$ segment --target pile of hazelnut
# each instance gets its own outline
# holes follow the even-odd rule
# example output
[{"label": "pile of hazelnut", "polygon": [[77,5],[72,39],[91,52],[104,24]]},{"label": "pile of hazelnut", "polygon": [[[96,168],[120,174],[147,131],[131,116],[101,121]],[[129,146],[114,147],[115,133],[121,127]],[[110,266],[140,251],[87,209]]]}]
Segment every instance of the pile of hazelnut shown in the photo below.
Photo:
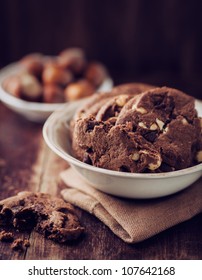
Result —
[{"label": "pile of hazelnut", "polygon": [[83,50],[79,48],[70,48],[65,50],[55,57],[50,57],[40,54],[30,54],[22,58],[18,63],[22,66],[17,74],[10,76],[4,81],[4,89],[14,96],[27,101],[49,103],[59,103],[77,100],[92,95],[108,76],[105,66],[98,62],[88,62]]}]

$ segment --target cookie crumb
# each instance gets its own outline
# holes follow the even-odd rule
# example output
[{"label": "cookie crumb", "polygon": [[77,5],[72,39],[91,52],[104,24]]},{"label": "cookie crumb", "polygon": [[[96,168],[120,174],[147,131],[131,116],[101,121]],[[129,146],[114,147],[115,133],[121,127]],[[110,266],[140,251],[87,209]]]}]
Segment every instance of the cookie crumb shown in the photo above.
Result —
[{"label": "cookie crumb", "polygon": [[12,249],[16,251],[24,251],[24,244],[23,239],[19,238],[18,238],[14,240],[11,246]]},{"label": "cookie crumb", "polygon": [[[61,199],[55,197],[51,197],[49,194],[28,192],[24,191],[19,193],[15,196],[0,201],[0,214],[1,224],[5,226],[9,226],[13,228],[16,232],[26,231],[27,232],[34,230],[42,234],[45,238],[53,240],[59,243],[63,243],[71,241],[76,239],[84,232],[84,228],[80,224],[74,208],[70,203],[68,203]],[[30,245],[28,240],[18,239],[13,242],[12,248],[15,250],[19,250]]]},{"label": "cookie crumb", "polygon": [[28,247],[30,247],[30,243],[28,239],[25,239],[23,243],[25,244],[23,245],[27,248]]},{"label": "cookie crumb", "polygon": [[9,232],[7,232],[4,230],[3,229],[0,233],[0,241],[3,242],[12,242],[14,239],[13,233]]}]

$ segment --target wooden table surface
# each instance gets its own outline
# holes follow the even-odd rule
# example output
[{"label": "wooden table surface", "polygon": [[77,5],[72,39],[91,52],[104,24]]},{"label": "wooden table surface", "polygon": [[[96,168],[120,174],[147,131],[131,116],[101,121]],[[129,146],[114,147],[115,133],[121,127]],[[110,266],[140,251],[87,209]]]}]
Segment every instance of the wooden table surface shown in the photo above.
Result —
[{"label": "wooden table surface", "polygon": [[[93,216],[80,209],[76,210],[82,223],[86,228],[86,233],[79,241],[69,245],[61,245],[46,239],[42,236],[34,231],[30,234],[22,233],[30,240],[30,247],[23,252],[13,251],[7,243],[0,242],[0,259],[99,259],[103,260],[110,259],[193,259],[202,259],[202,214],[198,215],[190,220],[173,227],[147,240],[140,243],[131,245],[125,243],[116,236],[101,222]],[[47,192],[53,195],[60,196],[61,185],[58,179],[59,172],[67,167],[67,163],[58,157],[48,148],[43,140],[42,133],[42,125],[30,122],[8,109],[0,102],[0,200],[24,190]]]}]

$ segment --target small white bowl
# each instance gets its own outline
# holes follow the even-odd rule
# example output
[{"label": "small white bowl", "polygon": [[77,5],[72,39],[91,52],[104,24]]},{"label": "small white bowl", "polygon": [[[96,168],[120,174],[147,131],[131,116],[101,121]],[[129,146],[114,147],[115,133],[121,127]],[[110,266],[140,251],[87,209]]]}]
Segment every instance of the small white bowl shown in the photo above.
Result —
[{"label": "small white bowl", "polygon": [[[79,104],[74,103],[67,107],[65,105],[51,115],[44,124],[43,133],[44,138],[48,146],[58,155],[69,163],[90,185],[99,190],[114,195],[129,198],[136,198],[140,199],[161,197],[172,194],[184,189],[189,186],[198,179],[199,179],[202,174],[202,164],[201,164],[188,168],[182,170],[164,173],[152,174],[126,173],[98,168],[84,163],[74,158],[71,154],[71,146],[69,134],[69,126],[68,124]],[[200,116],[202,116],[202,102],[197,101],[196,106]]]},{"label": "small white bowl", "polygon": [[[3,84],[4,79],[11,75],[18,73],[18,72],[24,68],[18,64],[20,63],[14,63],[7,66],[0,71],[0,100],[8,107],[12,110],[20,114],[26,118],[32,121],[39,122],[44,122],[50,114],[59,108],[64,103],[57,103],[51,104],[35,102],[30,102],[17,98],[13,96],[4,89]],[[103,91],[110,91],[113,85],[113,82],[111,78],[107,78],[99,88],[96,92]],[[68,105],[72,102],[69,102]]]}]

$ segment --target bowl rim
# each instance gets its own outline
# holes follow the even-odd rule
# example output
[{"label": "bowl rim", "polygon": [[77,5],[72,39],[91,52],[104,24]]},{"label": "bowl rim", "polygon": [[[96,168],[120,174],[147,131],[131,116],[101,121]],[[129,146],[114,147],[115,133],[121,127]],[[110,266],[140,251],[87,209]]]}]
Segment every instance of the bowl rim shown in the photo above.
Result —
[{"label": "bowl rim", "polygon": [[[202,163],[183,169],[169,172],[155,173],[129,173],[118,171],[110,170],[98,167],[92,166],[82,162],[74,157],[69,153],[65,151],[57,145],[49,134],[52,133],[52,132],[57,121],[60,121],[60,117],[65,114],[65,110],[64,111],[62,107],[58,110],[57,110],[50,115],[45,122],[42,129],[42,133],[45,141],[49,148],[66,161],[80,168],[87,169],[92,172],[97,172],[103,174],[119,177],[135,179],[137,178],[142,179],[159,179],[166,178],[177,177],[190,174],[197,172],[202,171]],[[64,110],[66,106],[65,105],[67,104],[64,104]],[[57,122],[57,126],[58,128],[58,124]],[[199,102],[202,104],[200,101]]]},{"label": "bowl rim", "polygon": [[[10,106],[17,108],[21,110],[32,111],[39,111],[48,112],[57,110],[60,106],[71,102],[55,103],[44,103],[28,101],[18,98],[12,95],[4,89],[3,83],[6,78],[14,74],[19,71],[24,69],[17,61],[6,66],[0,70],[0,100]],[[98,91],[102,91],[102,87],[103,89],[108,82],[112,88],[113,84],[113,80],[110,76],[105,79],[105,80],[100,86],[97,90]]]}]

